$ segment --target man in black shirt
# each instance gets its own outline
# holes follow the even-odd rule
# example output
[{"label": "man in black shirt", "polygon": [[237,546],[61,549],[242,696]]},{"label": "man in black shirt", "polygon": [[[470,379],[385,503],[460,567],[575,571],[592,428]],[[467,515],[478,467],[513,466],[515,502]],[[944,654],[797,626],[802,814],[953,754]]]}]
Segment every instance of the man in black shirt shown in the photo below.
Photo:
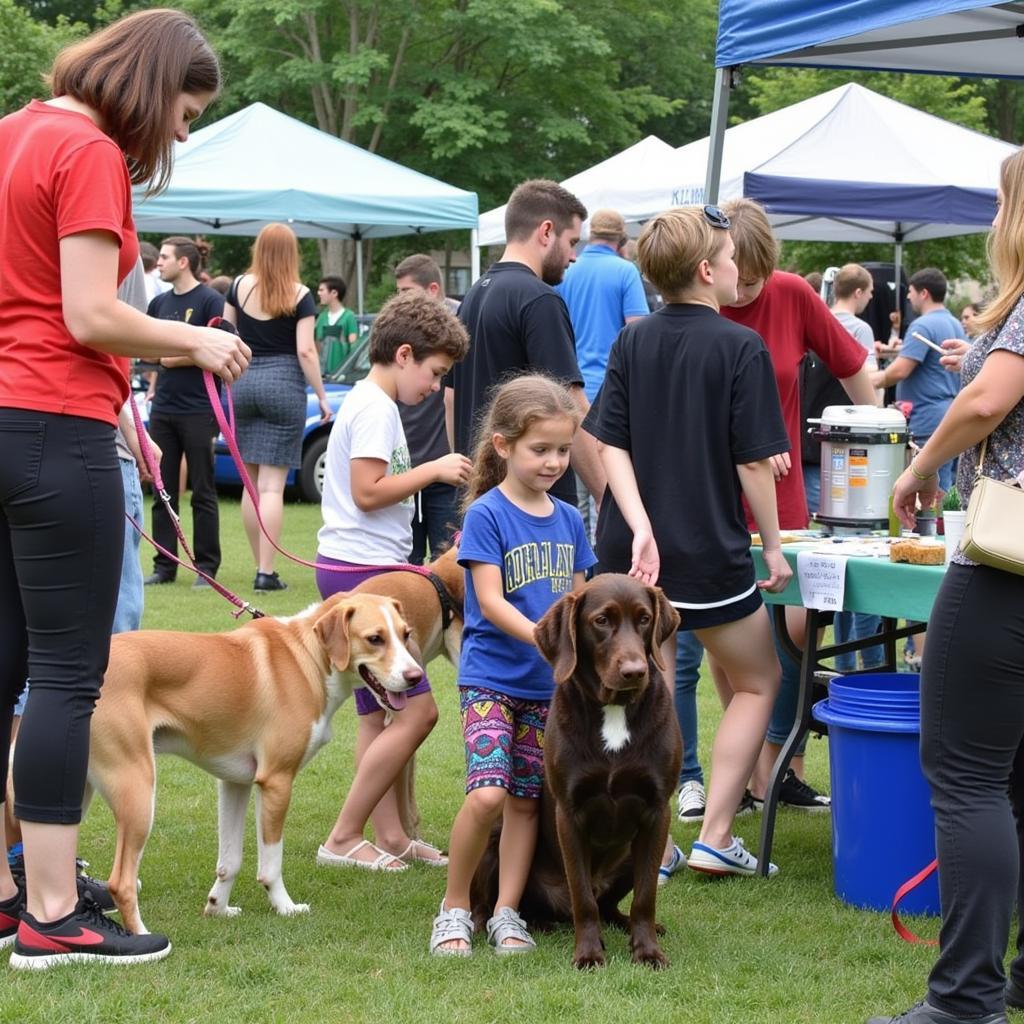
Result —
[{"label": "man in black shirt", "polygon": [[[505,211],[506,247],[501,258],[470,288],[458,313],[472,340],[467,358],[454,366],[444,390],[449,434],[454,450],[472,456],[475,429],[492,387],[509,377],[526,372],[543,371],[569,385],[583,416],[589,408],[576,356],[574,332],[565,303],[552,287],[562,279],[566,267],[575,260],[575,249],[587,211],[577,198],[553,181],[535,180],[522,183],[512,193]],[[602,497],[606,483],[593,438],[580,430],[574,439],[571,465],[598,503]],[[570,470],[555,484],[550,493],[575,507],[577,503],[575,475]]]},{"label": "man in black shirt", "polygon": [[[181,458],[186,458],[192,488],[193,538],[197,566],[211,577],[217,573],[221,561],[218,500],[214,484],[213,441],[218,431],[200,369],[183,356],[160,359],[161,369],[150,413],[149,432],[162,450],[160,471],[174,511],[178,512]],[[163,241],[157,263],[160,277],[173,287],[152,300],[147,312],[152,317],[204,325],[224,311],[224,297],[197,280],[203,255],[194,241],[177,235]],[[153,531],[156,541],[171,552],[177,554],[177,537],[172,520],[158,496],[153,504]],[[154,572],[144,580],[147,585],[174,582],[177,564],[158,551],[154,559]],[[202,577],[196,577],[194,588],[209,586]]]}]

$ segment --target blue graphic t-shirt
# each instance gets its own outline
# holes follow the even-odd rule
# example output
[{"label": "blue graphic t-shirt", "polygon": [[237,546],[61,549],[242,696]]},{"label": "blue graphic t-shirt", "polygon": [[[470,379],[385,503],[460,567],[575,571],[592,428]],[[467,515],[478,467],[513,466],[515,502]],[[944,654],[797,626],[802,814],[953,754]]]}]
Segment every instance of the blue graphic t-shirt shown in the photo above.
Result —
[{"label": "blue graphic t-shirt", "polygon": [[553,692],[552,670],[537,648],[506,634],[483,616],[473,584],[469,563],[478,562],[500,566],[505,599],[532,621],[537,622],[556,600],[573,588],[573,573],[584,571],[597,561],[588,543],[580,514],[575,507],[552,497],[554,508],[550,516],[540,517],[523,512],[496,487],[478,498],[467,511],[459,544],[459,564],[466,568],[465,619],[459,673],[459,685],[485,687],[510,696],[535,700],[550,700]]},{"label": "blue graphic t-shirt", "polygon": [[946,370],[941,364],[939,354],[912,336],[916,331],[937,345],[950,338],[965,338],[960,322],[944,307],[922,315],[911,322],[898,355],[909,359],[918,364],[910,376],[897,384],[896,393],[897,400],[908,400],[912,402],[909,426],[915,440],[921,443],[933,433],[959,391],[960,375]]}]

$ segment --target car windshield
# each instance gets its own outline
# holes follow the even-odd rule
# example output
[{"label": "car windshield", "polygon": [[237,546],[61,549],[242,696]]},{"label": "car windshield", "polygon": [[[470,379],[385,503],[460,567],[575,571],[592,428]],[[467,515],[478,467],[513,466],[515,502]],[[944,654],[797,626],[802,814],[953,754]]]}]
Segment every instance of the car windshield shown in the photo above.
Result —
[{"label": "car windshield", "polygon": [[[344,384],[352,384],[366,377],[370,369],[369,354],[369,323],[361,324],[362,331],[351,352],[338,369],[331,374],[325,376],[325,380],[333,383]],[[365,321],[370,321],[373,317],[363,317]]]}]

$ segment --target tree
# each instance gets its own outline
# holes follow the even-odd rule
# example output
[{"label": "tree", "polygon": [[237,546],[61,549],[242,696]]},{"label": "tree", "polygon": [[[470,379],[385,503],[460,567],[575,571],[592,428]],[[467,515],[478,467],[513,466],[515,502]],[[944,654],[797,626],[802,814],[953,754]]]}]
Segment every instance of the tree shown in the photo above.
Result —
[{"label": "tree", "polygon": [[43,77],[57,52],[62,46],[85,33],[85,26],[62,19],[54,26],[35,20],[27,10],[13,0],[0,0],[0,116],[18,109],[33,98],[47,98],[50,94]]},{"label": "tree", "polygon": [[[745,74],[741,89],[754,117],[765,114],[851,82],[855,82],[907,105],[980,132],[991,133],[987,100],[988,83],[944,76],[790,68],[765,68]],[[938,266],[953,280],[960,278],[985,278],[987,270],[983,235],[970,235],[910,243],[904,249],[904,262],[909,271],[926,266]],[[783,264],[802,274],[847,262],[892,261],[893,245],[801,242],[786,242],[783,246]],[[878,153],[879,161],[886,159],[886,153]]]}]

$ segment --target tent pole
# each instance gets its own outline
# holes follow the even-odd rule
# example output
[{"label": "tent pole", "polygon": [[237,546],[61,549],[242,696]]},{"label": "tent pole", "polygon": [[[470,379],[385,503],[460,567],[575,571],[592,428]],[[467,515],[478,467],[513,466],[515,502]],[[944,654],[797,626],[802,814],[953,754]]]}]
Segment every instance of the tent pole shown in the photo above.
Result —
[{"label": "tent pole", "polygon": [[[901,225],[898,221],[895,226],[894,267],[894,278],[895,310],[902,316],[903,311],[901,299],[901,287],[903,252],[903,240],[904,236]],[[900,331],[904,329],[907,325],[901,324]]]},{"label": "tent pole", "polygon": [[357,306],[359,315],[364,315],[364,291],[363,268],[363,255],[362,238],[361,234],[357,233],[354,237],[356,245],[356,265],[357,287]]},{"label": "tent pole", "polygon": [[719,193],[724,145],[724,136],[727,124],[729,102],[733,73],[732,68],[717,68],[716,71],[710,132],[707,171],[704,192],[704,203],[713,204],[717,202]]},{"label": "tent pole", "polygon": [[479,242],[479,232],[477,228],[472,228],[470,232],[471,277],[471,284],[476,282],[481,275],[481,256]]}]

